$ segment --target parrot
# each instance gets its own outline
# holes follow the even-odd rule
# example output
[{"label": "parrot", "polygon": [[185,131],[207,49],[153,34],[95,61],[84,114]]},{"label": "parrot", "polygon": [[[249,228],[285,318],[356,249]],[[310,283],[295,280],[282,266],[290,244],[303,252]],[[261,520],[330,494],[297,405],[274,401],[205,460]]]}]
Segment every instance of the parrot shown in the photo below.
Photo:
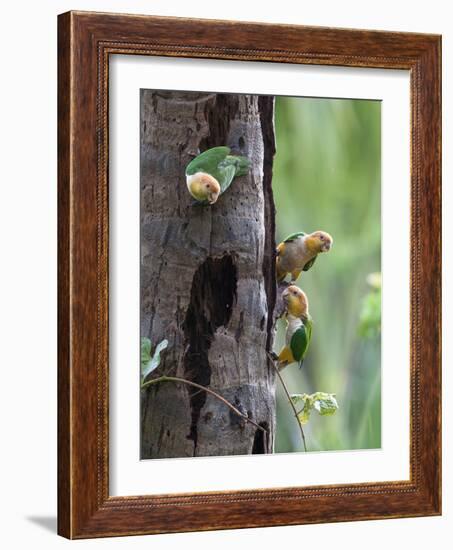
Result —
[{"label": "parrot", "polygon": [[289,364],[296,362],[301,368],[310,343],[312,332],[312,320],[308,309],[309,305],[307,296],[300,288],[294,285],[290,285],[282,292],[282,297],[286,307],[286,316],[287,324],[285,341],[285,345],[280,352],[277,358],[277,365],[280,370]]},{"label": "parrot", "polygon": [[247,157],[232,155],[229,147],[225,146],[218,146],[207,150],[195,157],[186,167],[186,181],[189,192],[197,203],[211,205],[215,203],[220,195],[226,191],[235,177],[248,174],[250,163]]},{"label": "parrot", "polygon": [[290,272],[292,282],[296,281],[302,271],[308,271],[313,265],[319,253],[326,252],[330,250],[333,244],[333,240],[330,234],[323,231],[316,231],[310,234],[302,232],[295,233],[289,236],[277,246],[276,261],[277,281],[281,283]]}]

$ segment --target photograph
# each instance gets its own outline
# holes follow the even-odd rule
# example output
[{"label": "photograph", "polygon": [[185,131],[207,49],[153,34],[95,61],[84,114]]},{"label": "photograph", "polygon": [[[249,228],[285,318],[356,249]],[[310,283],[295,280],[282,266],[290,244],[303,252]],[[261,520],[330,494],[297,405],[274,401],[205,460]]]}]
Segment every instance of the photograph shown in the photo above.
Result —
[{"label": "photograph", "polygon": [[151,459],[381,449],[381,100],[257,95],[208,92],[140,89],[140,337],[140,435],[140,460]]}]

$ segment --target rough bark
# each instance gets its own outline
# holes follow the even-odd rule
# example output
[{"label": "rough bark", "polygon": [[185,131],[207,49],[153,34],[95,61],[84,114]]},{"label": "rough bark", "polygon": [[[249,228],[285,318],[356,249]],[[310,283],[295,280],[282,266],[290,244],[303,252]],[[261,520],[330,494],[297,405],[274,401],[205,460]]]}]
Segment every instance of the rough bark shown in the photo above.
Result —
[{"label": "rough bark", "polygon": [[[153,458],[265,453],[272,451],[275,425],[275,376],[265,352],[271,349],[273,337],[273,313],[276,295],[274,261],[274,207],[271,186],[272,161],[274,153],[273,116],[273,99],[269,97],[141,90],[141,335],[149,337],[154,345],[166,337],[170,341],[162,362],[152,376],[163,374],[179,376],[210,387],[267,430],[268,436],[238,416],[213,396],[185,385],[167,382],[154,385],[142,391],[141,426],[141,458]],[[187,163],[200,151],[223,143],[252,160],[249,175],[235,179],[230,188],[212,207],[195,206],[186,188],[184,174]]]}]

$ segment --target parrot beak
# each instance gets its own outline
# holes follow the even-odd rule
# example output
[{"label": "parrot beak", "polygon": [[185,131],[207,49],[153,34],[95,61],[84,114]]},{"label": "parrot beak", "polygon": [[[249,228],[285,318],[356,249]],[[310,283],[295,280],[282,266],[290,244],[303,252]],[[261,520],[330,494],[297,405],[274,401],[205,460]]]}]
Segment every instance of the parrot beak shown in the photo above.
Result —
[{"label": "parrot beak", "polygon": [[211,205],[215,203],[216,203],[217,199],[218,199],[219,195],[218,193],[211,193],[209,197],[209,204]]},{"label": "parrot beak", "polygon": [[327,252],[328,251],[331,249],[333,243],[328,241],[326,242],[325,242],[323,246],[323,250]]},{"label": "parrot beak", "polygon": [[289,296],[289,292],[288,289],[285,289],[282,294],[282,298],[285,303],[285,305],[288,301]]},{"label": "parrot beak", "polygon": [[220,186],[217,181],[212,178],[215,181],[211,181],[210,186],[210,191],[208,200],[211,205],[215,203],[218,199],[220,195],[220,190],[221,192]]}]

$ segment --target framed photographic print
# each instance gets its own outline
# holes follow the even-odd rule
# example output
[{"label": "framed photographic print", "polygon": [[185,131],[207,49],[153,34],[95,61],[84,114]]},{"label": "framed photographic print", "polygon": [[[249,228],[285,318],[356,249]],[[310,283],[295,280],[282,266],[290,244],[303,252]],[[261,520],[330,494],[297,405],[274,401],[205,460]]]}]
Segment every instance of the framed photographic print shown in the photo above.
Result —
[{"label": "framed photographic print", "polygon": [[59,520],[60,535],[79,538],[432,515],[441,514],[440,243],[440,37],[432,35],[77,12],[59,15]]}]

